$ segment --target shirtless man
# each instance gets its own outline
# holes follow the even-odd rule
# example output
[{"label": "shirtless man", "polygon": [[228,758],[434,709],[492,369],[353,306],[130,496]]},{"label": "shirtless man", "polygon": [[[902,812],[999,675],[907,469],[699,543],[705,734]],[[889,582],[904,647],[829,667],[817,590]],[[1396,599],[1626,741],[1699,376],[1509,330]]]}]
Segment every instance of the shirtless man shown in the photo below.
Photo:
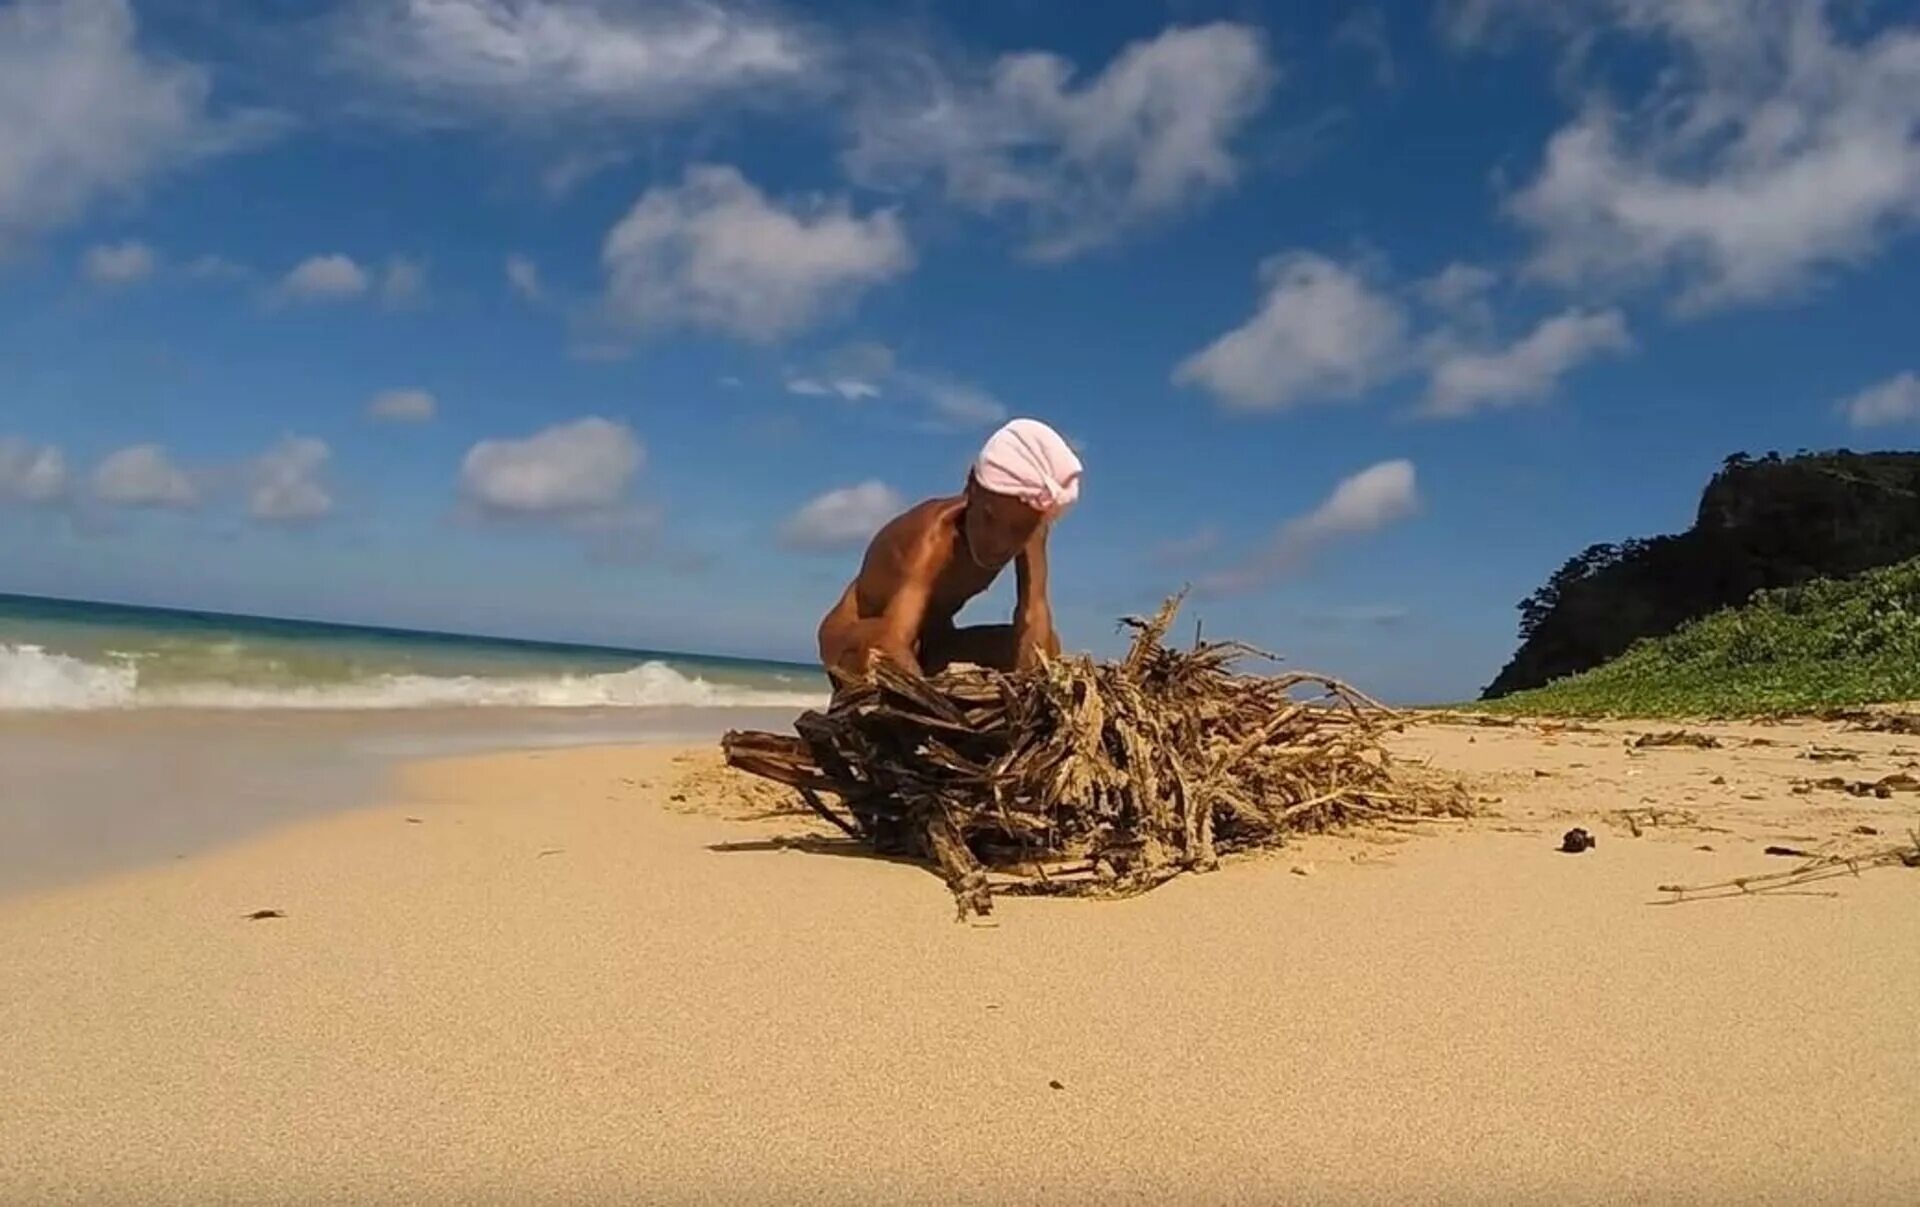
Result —
[{"label": "shirtless man", "polygon": [[[929,675],[953,663],[966,662],[1005,670],[1028,667],[1061,652],[1049,605],[1046,541],[1053,521],[1078,498],[1082,466],[1063,438],[1045,423],[1017,418],[998,430],[981,449],[961,494],[920,503],[886,524],[869,544],[859,572],[821,624],[818,635],[821,660],[837,684],[864,678],[873,657],[884,656],[915,672]],[[1016,564],[1017,599],[1012,624],[957,628],[953,618],[969,600],[987,590],[1010,560]]]}]

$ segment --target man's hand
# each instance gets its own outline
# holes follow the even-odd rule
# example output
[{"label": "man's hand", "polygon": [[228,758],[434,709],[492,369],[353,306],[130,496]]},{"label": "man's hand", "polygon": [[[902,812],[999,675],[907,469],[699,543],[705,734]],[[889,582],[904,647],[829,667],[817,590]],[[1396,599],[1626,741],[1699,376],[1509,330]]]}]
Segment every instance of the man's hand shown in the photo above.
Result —
[{"label": "man's hand", "polygon": [[1051,621],[1050,612],[1043,608],[1038,613],[1030,613],[1017,624],[1015,634],[1015,670],[1024,671],[1038,667],[1045,660],[1057,659],[1060,654],[1060,643]]},{"label": "man's hand", "polygon": [[892,662],[916,677],[924,678],[924,671],[912,646],[890,642],[885,645],[875,646],[868,651],[868,673],[872,673],[873,663],[882,658]]}]

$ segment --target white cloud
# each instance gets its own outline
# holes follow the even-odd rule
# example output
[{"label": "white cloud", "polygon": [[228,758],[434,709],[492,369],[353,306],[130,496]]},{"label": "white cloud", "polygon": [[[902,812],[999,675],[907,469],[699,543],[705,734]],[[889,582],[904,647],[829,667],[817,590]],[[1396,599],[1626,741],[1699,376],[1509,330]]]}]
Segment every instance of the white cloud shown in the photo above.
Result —
[{"label": "white cloud", "polygon": [[1626,351],[1634,345],[1619,310],[1589,312],[1573,309],[1541,321],[1531,333],[1506,348],[1489,351],[1455,347],[1442,353],[1433,367],[1426,405],[1427,413],[1442,417],[1463,417],[1483,407],[1504,407],[1543,399],[1551,393],[1561,376],[1580,364],[1599,355]]},{"label": "white cloud", "polygon": [[1414,291],[1421,301],[1451,321],[1470,327],[1483,328],[1492,325],[1493,315],[1489,296],[1499,282],[1499,273],[1483,266],[1457,261],[1450,263],[1439,272],[1415,284]]},{"label": "white cloud", "polygon": [[978,427],[1001,422],[1009,413],[1007,406],[985,388],[945,373],[901,365],[892,350],[880,343],[864,342],[847,345],[827,355],[811,370],[789,373],[784,382],[787,392],[806,397],[836,397],[852,403],[887,397],[915,404],[925,415],[916,426],[934,430]]},{"label": "white cloud", "polygon": [[1259,272],[1268,289],[1259,309],[1247,322],[1183,361],[1172,374],[1175,384],[1203,386],[1230,408],[1274,411],[1312,400],[1352,397],[1397,372],[1404,352],[1406,321],[1399,303],[1374,289],[1355,271],[1314,253],[1295,252],[1265,261]]},{"label": "white cloud", "polygon": [[130,240],[119,244],[99,244],[88,248],[82,257],[81,272],[92,283],[110,286],[118,286],[138,282],[152,275],[157,264],[152,248],[142,242]]},{"label": "white cloud", "polygon": [[350,257],[337,253],[309,257],[287,273],[279,288],[280,296],[302,300],[329,301],[349,299],[361,296],[370,288],[369,274]]},{"label": "white cloud", "polygon": [[464,497],[484,513],[500,517],[575,517],[616,512],[623,503],[633,479],[644,463],[645,449],[627,426],[597,416],[550,427],[526,438],[483,440],[470,447],[461,466],[460,485]]},{"label": "white cloud", "polygon": [[116,506],[150,508],[191,508],[200,502],[200,491],[188,474],[172,462],[163,447],[154,443],[126,447],[109,455],[96,467],[91,479],[92,493],[102,502]]},{"label": "white cloud", "polygon": [[0,503],[46,504],[62,498],[68,488],[68,471],[64,456],[59,448],[51,445],[37,445],[20,437],[0,437]]},{"label": "white cloud", "polygon": [[896,372],[897,360],[890,347],[874,342],[856,342],[837,349],[822,357],[816,366],[805,372],[789,373],[785,385],[790,393],[815,397],[835,396],[856,402],[880,397]]},{"label": "white cloud", "polygon": [[900,380],[912,391],[924,400],[937,424],[946,427],[970,428],[990,426],[1004,421],[1008,416],[1008,409],[998,398],[979,386],[938,375],[918,373],[901,373]]},{"label": "white cloud", "polygon": [[381,392],[368,401],[366,410],[369,417],[381,421],[403,423],[422,423],[432,420],[437,412],[437,401],[432,393],[421,389],[394,389]]},{"label": "white cloud", "polygon": [[1920,376],[1912,372],[1904,372],[1867,388],[1842,403],[1841,408],[1854,427],[1865,428],[1920,421]]},{"label": "white cloud", "polygon": [[878,397],[882,392],[874,382],[853,377],[840,377],[826,380],[805,376],[789,377],[785,382],[785,387],[788,392],[796,395],[814,397],[836,396],[849,401],[859,401]]},{"label": "white cloud", "polygon": [[793,548],[818,551],[856,548],[866,543],[879,529],[905,508],[905,500],[899,492],[876,479],[856,485],[829,491],[808,502],[783,524],[781,534],[783,541]]},{"label": "white cloud", "polygon": [[1627,106],[1596,97],[1550,139],[1538,176],[1507,200],[1507,211],[1536,236],[1529,273],[1567,286],[1620,288],[1671,282],[1678,288],[1673,305],[1683,314],[1801,294],[1834,271],[1869,261],[1894,234],[1920,221],[1920,28],[1896,24],[1870,37],[1848,39],[1829,20],[1827,3],[1766,0],[1594,0],[1553,8],[1479,0],[1460,22],[1470,40],[1505,12],[1552,21],[1567,29],[1581,50],[1607,32],[1660,44],[1672,53],[1646,94]]},{"label": "white cloud", "polygon": [[526,300],[534,302],[542,301],[544,294],[538,264],[529,257],[518,253],[507,255],[505,263],[505,275],[513,291]]},{"label": "white cloud", "polygon": [[680,112],[724,94],[764,98],[771,87],[806,85],[819,70],[818,53],[800,29],[767,12],[705,0],[651,0],[645,4],[611,0],[355,0],[337,27],[336,60],[391,89],[408,113],[429,120],[536,124],[571,115],[652,118]]},{"label": "white cloud", "polygon": [[984,70],[953,71],[922,61],[911,92],[880,88],[855,116],[855,142],[845,159],[858,182],[900,187],[928,175],[939,178],[949,199],[982,213],[1011,209],[1024,214],[1030,231],[1029,254],[1046,261],[1064,259],[1105,243],[1149,221],[1169,216],[1232,184],[1239,173],[1231,142],[1264,104],[1276,74],[1259,31],[1245,25],[1223,22],[1174,29],[1124,47],[1097,76],[1076,85],[1074,65],[1056,54],[1034,52],[1003,55]]},{"label": "white cloud", "polygon": [[618,321],[641,330],[693,324],[760,341],[776,340],[823,320],[872,286],[904,273],[913,263],[913,253],[896,214],[891,209],[856,216],[845,198],[821,199],[786,206],[773,202],[731,166],[694,165],[679,186],[650,188],[606,237],[602,255],[609,279],[606,305]]},{"label": "white cloud", "polygon": [[385,270],[380,291],[381,303],[391,309],[407,309],[424,304],[427,292],[427,275],[425,266],[419,262],[402,257],[393,257]]},{"label": "white cloud", "polygon": [[193,64],[145,55],[137,45],[135,17],[127,0],[27,0],[0,8],[0,257],[37,234],[79,219],[99,201],[132,196],[147,182],[168,172],[249,143],[272,125],[262,114],[218,118],[209,111],[210,80],[206,71]]},{"label": "white cloud", "polygon": [[325,441],[309,437],[289,437],[251,461],[246,470],[248,485],[248,512],[254,519],[277,523],[303,523],[321,519],[333,511],[334,498],[319,476],[332,453]]},{"label": "white cloud", "polygon": [[1205,577],[1196,586],[1202,593],[1213,595],[1244,593],[1298,569],[1323,548],[1341,539],[1374,532],[1415,515],[1420,506],[1415,467],[1405,459],[1381,462],[1343,480],[1316,509],[1283,525],[1264,547],[1235,568]]}]

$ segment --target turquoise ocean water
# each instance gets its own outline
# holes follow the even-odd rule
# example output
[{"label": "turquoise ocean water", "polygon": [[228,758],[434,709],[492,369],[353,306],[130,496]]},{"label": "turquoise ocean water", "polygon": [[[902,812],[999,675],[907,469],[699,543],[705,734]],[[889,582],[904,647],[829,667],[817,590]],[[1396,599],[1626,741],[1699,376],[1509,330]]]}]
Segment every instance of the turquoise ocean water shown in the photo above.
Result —
[{"label": "turquoise ocean water", "polygon": [[0,712],[153,709],[299,709],[338,710],[513,708],[519,709],[805,708],[825,701],[828,683],[817,667],[636,650],[537,642],[0,595]]}]

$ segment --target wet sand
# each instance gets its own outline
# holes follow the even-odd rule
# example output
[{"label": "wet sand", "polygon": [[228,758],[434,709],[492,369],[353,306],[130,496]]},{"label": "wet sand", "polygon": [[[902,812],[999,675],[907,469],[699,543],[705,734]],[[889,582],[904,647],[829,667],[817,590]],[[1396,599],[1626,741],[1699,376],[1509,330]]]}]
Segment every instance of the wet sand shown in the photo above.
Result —
[{"label": "wet sand", "polygon": [[[1663,905],[1655,887],[1779,869],[1765,844],[1871,845],[1920,822],[1920,793],[1861,798],[1796,780],[1884,776],[1915,760],[1913,740],[1805,727],[1719,730],[1721,749],[1631,750],[1632,728],[1577,733],[1429,725],[1400,739],[1401,753],[1460,771],[1491,814],[1466,825],[1312,840],[1122,902],[1001,900],[990,924],[957,924],[945,886],[924,868],[792,844],[819,828],[699,750],[604,748],[523,752],[413,764],[379,806],[305,821],[187,859],[0,900],[0,1202],[932,1201],[1896,1202],[1920,1200],[1920,871],[1877,869],[1807,894]],[[1572,824],[1600,838],[1583,856],[1554,849]],[[1813,747],[1846,747],[1852,761],[1814,762]]]},{"label": "wet sand", "polygon": [[405,760],[465,753],[618,742],[674,743],[712,740],[730,726],[780,728],[790,723],[795,710],[659,707],[592,709],[199,710],[141,709],[33,713],[0,711],[0,897],[118,869],[172,860],[315,814],[363,806]]}]

